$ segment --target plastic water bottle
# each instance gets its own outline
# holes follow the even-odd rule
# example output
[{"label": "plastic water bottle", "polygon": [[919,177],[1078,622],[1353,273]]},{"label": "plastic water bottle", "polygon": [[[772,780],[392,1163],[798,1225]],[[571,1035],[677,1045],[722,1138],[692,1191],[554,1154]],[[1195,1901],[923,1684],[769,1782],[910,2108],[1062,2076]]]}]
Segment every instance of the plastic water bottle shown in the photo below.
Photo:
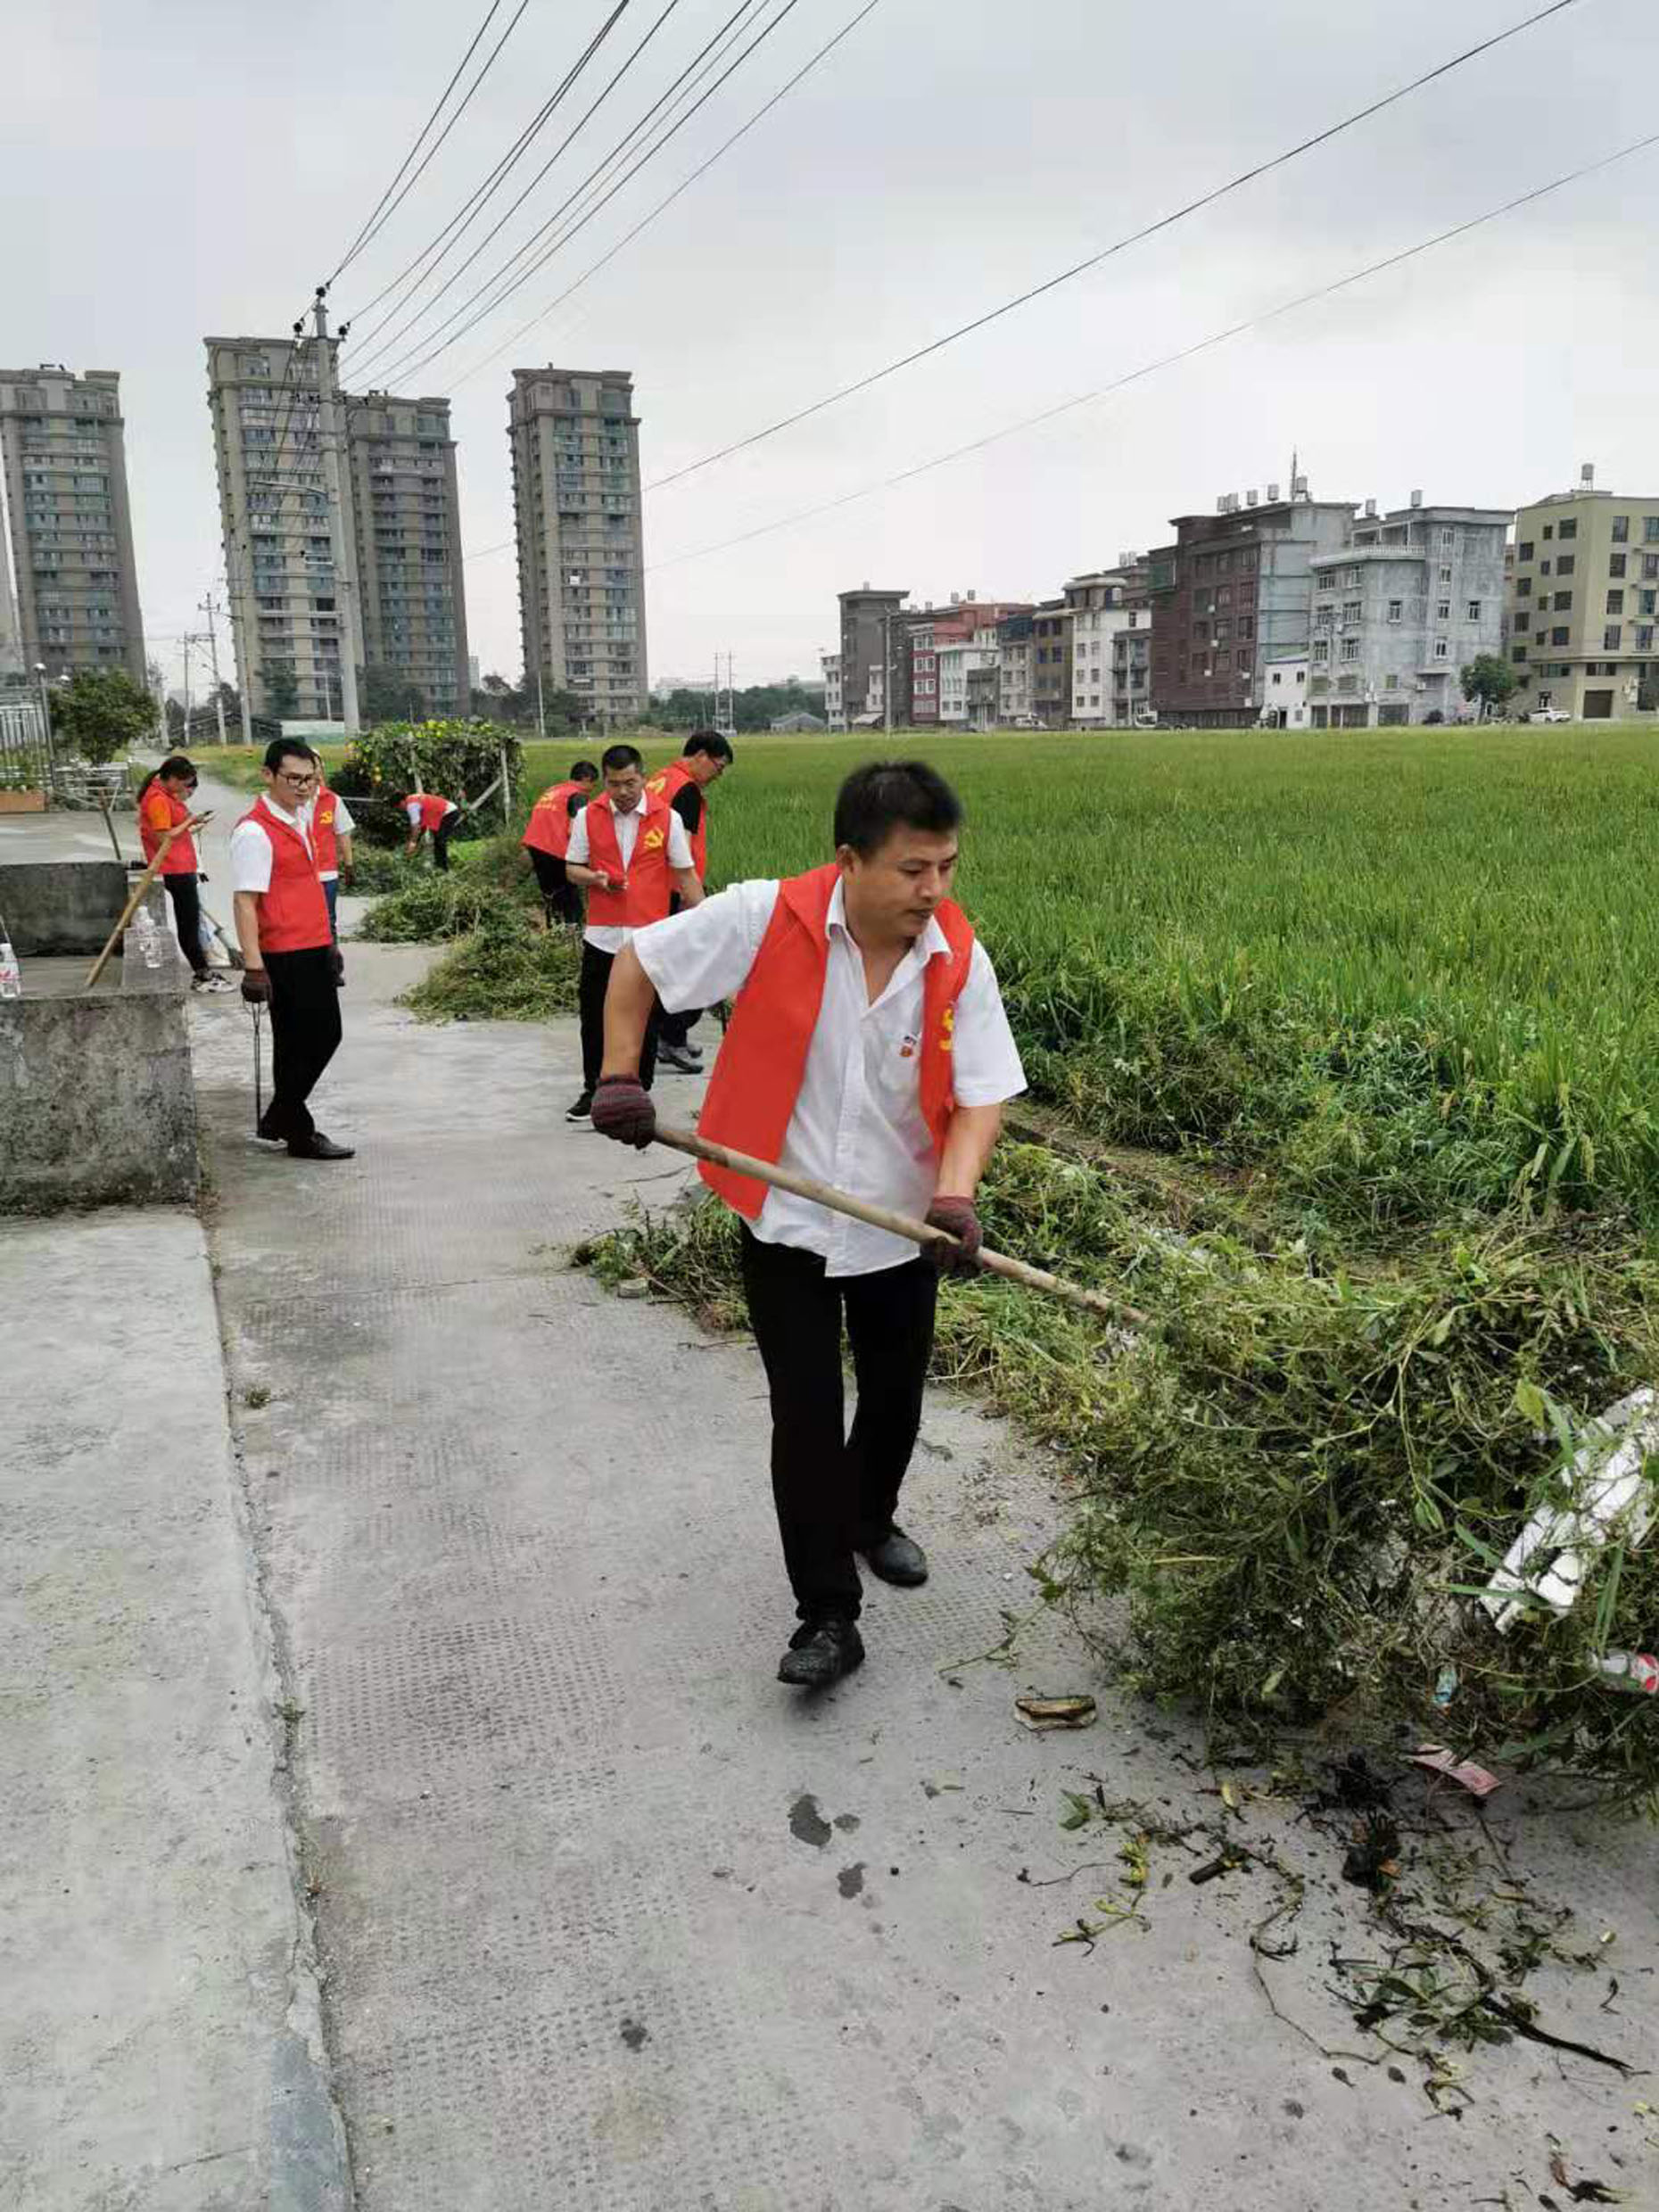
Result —
[{"label": "plastic water bottle", "polygon": [[1613,1687],[1643,1695],[1659,1696],[1659,1659],[1651,1654],[1612,1650],[1603,1653],[1596,1662],[1597,1671]]},{"label": "plastic water bottle", "polygon": [[0,936],[0,999],[19,999],[23,995],[20,967],[11,942]]},{"label": "plastic water bottle", "polygon": [[148,969],[158,969],[161,964],[163,948],[153,918],[147,908],[140,906],[133,924],[144,964]]}]

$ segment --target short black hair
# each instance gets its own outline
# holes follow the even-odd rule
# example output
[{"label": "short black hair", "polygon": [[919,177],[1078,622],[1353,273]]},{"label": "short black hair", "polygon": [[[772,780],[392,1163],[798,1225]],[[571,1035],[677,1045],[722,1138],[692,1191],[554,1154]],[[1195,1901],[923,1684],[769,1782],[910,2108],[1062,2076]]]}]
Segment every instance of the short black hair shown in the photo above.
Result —
[{"label": "short black hair", "polygon": [[293,757],[316,761],[317,756],[308,744],[299,739],[280,737],[270,741],[265,752],[263,764],[265,769],[273,773],[278,771],[284,759]]},{"label": "short black hair", "polygon": [[847,847],[865,858],[880,849],[894,829],[901,827],[942,835],[958,829],[964,813],[954,790],[925,762],[875,762],[866,763],[846,778],[837,796],[832,833],[837,848]]},{"label": "short black hair", "polygon": [[591,761],[582,759],[573,763],[569,772],[570,780],[577,781],[598,780],[600,771]]},{"label": "short black hair", "polygon": [[725,736],[716,730],[700,730],[692,732],[684,744],[682,750],[682,757],[706,755],[729,763],[734,759],[733,748]]},{"label": "short black hair", "polygon": [[625,743],[616,743],[607,748],[601,756],[601,766],[606,772],[630,768],[644,768],[642,755],[637,748]]}]

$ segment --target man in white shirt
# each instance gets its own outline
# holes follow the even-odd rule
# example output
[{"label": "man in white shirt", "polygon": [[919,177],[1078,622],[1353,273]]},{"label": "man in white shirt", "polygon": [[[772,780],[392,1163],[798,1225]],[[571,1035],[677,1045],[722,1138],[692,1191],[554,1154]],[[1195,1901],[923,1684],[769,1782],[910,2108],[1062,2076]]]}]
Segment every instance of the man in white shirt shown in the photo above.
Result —
[{"label": "man in white shirt", "polygon": [[[607,1007],[606,1051],[591,1120],[600,1133],[639,1145],[650,1142],[656,1112],[634,1073],[651,1008],[737,1002],[698,1126],[708,1138],[947,1229],[957,1243],[926,1248],[707,1166],[703,1176],[743,1217],[742,1263],[749,1314],[771,1386],[773,1496],[800,1624],[778,1671],[784,1682],[824,1688],[863,1661],[857,1552],[881,1580],[909,1586],[926,1581],[926,1556],[894,1517],[919,1428],[940,1267],[971,1271],[981,1239],[973,1196],[1000,1128],[1003,1103],[1025,1086],[991,962],[950,896],[962,811],[953,791],[925,763],[875,763],[854,772],[836,801],[834,863],[787,881],[739,883],[689,912],[640,931],[616,962]],[[858,1391],[851,1433],[845,1432],[841,1341],[844,1312]]]},{"label": "man in white shirt", "polygon": [[[685,823],[664,798],[646,793],[643,758],[634,747],[619,742],[601,755],[602,790],[573,821],[565,862],[567,879],[589,891],[579,992],[583,1075],[582,1094],[566,1111],[567,1122],[588,1122],[604,1052],[604,1010],[613,964],[637,929],[667,917],[674,894],[688,910],[701,903],[704,896]],[[642,1089],[649,1091],[655,1072],[660,1013],[648,1009],[635,1072]]]}]

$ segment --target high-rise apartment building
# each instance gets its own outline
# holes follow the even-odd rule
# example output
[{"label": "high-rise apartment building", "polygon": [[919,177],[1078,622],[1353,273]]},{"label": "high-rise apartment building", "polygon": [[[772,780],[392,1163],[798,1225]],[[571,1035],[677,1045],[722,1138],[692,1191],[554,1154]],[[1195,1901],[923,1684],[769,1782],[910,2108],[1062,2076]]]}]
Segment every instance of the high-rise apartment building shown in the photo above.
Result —
[{"label": "high-rise apartment building", "polygon": [[15,623],[0,617],[0,631],[12,631],[6,653],[29,673],[42,664],[52,677],[85,669],[122,668],[142,685],[147,677],[128,497],[118,371],[70,372],[62,365],[44,364],[29,371],[0,370],[0,466],[4,471],[13,585],[0,590],[0,606],[15,604]]},{"label": "high-rise apartment building", "polygon": [[[344,439],[341,472],[342,524],[351,588],[337,575],[318,407],[316,339],[208,338],[209,383],[238,685],[254,707],[301,719],[338,720],[342,714],[343,652],[354,631],[356,666],[381,671],[409,689],[409,706],[440,715],[466,713],[470,693],[456,462],[447,399],[340,394],[335,404]],[[331,369],[337,367],[337,342],[329,339]]]},{"label": "high-rise apartment building", "polygon": [[638,418],[631,373],[616,370],[589,372],[551,367],[515,371],[508,410],[525,679],[575,693],[604,726],[633,721],[644,712],[648,695]]},{"label": "high-rise apartment building", "polygon": [[1579,719],[1609,719],[1659,707],[1659,494],[1640,497],[1596,491],[1593,468],[1585,466],[1578,491],[1546,496],[1517,514],[1508,613],[1509,652],[1519,683],[1512,710],[1521,714],[1556,708]]}]

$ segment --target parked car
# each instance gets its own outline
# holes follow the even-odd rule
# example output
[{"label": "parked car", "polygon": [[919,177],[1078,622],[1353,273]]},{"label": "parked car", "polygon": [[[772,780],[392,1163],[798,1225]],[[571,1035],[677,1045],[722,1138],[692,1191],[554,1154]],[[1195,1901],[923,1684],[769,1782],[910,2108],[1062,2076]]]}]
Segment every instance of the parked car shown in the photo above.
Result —
[{"label": "parked car", "polygon": [[1572,719],[1566,710],[1549,707],[1532,711],[1527,717],[1528,722],[1547,724],[1565,723]]}]

